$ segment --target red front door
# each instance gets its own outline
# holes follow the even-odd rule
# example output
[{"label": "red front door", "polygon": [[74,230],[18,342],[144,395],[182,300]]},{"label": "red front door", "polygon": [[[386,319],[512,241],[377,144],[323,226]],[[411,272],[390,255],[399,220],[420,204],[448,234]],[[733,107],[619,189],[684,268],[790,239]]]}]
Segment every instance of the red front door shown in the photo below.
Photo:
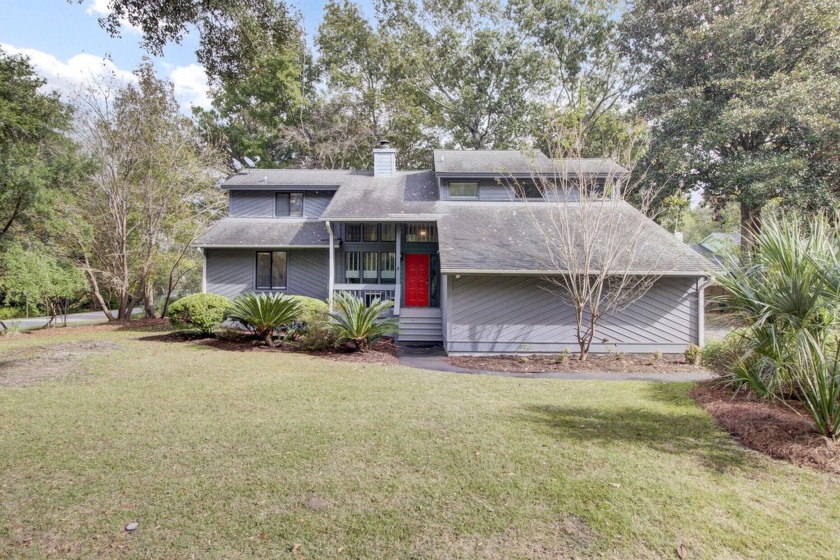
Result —
[{"label": "red front door", "polygon": [[405,289],[405,306],[429,307],[429,254],[406,254],[405,259],[405,276],[406,280]]}]

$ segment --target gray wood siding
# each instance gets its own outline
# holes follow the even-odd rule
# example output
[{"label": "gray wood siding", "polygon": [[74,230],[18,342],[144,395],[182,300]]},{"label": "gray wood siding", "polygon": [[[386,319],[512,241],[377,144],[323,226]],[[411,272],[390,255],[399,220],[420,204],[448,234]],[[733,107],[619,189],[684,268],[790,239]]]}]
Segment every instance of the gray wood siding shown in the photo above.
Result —
[{"label": "gray wood siding", "polygon": [[274,192],[268,191],[240,191],[232,190],[230,193],[230,216],[237,217],[273,217],[274,213]]},{"label": "gray wood siding", "polygon": [[332,198],[333,194],[332,192],[304,192],[304,217],[309,218],[320,218],[322,214],[328,205]]},{"label": "gray wood siding", "polygon": [[[453,353],[478,353],[483,352],[510,353],[518,349],[522,352],[557,352],[565,348],[576,350],[574,310],[559,298],[539,287],[544,283],[539,278],[519,276],[466,275],[461,278],[452,278],[449,285],[447,323],[444,327],[447,336],[446,350]],[[679,278],[662,278],[650,289],[644,297],[616,315],[603,318],[596,332],[592,352],[622,351],[629,352],[651,352],[657,349],[667,352],[680,352],[689,344],[698,342],[697,292],[695,279]]]},{"label": "gray wood siding", "polygon": [[[478,200],[490,202],[507,202],[520,200],[513,191],[510,185],[503,183],[491,182],[485,181],[479,182],[479,191]],[[465,200],[467,201],[476,199],[450,199],[449,186],[447,182],[443,180],[440,187],[440,199],[458,201]],[[579,193],[577,189],[570,189],[567,196],[561,191],[559,194],[561,198],[568,197],[564,200],[573,201],[579,200]],[[550,199],[555,199],[555,196],[549,196]],[[466,179],[463,181],[470,181]]]},{"label": "gray wood siding", "polygon": [[[230,217],[274,217],[275,192],[300,192],[293,189],[286,189],[282,191],[230,190]],[[330,191],[304,192],[304,218],[319,218],[331,200],[334,193]]]},{"label": "gray wood siding", "polygon": [[[233,298],[244,292],[254,291],[256,266],[256,249],[209,249],[206,252],[207,266],[206,291]],[[289,250],[288,254],[287,269],[287,293],[295,295],[303,295],[320,299],[326,299],[328,290],[328,250]]]},{"label": "gray wood siding", "polygon": [[328,296],[329,268],[329,250],[301,250],[299,251],[289,251],[288,262],[288,293],[296,295],[303,295],[319,299],[326,300]]}]

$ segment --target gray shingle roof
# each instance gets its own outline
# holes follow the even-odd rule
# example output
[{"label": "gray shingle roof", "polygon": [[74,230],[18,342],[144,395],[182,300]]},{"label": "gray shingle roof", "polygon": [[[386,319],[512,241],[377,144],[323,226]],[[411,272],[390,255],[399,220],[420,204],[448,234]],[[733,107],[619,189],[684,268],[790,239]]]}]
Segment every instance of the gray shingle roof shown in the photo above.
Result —
[{"label": "gray shingle roof", "polygon": [[434,213],[435,203],[439,197],[437,186],[433,171],[416,171],[414,172],[400,172],[396,176],[375,178],[371,176],[346,182],[337,192],[322,216],[323,220],[370,220],[407,219],[406,215],[418,215]]},{"label": "gray shingle roof", "polygon": [[[565,230],[552,225],[556,219],[566,220],[579,226],[581,212],[590,212],[594,206],[585,206],[583,211],[579,203],[568,203],[568,211],[558,210],[557,204],[525,203],[483,203],[440,203],[446,209],[438,223],[438,233],[442,271],[451,273],[489,271],[506,272],[560,272],[576,270],[573,264],[564,262],[556,250],[553,260],[543,237],[547,234],[560,234]],[[601,229],[598,246],[603,248],[628,243],[627,238],[643,227],[636,253],[623,255],[612,269],[618,271],[630,271],[641,274],[702,275],[710,268],[707,261],[654,222],[625,202],[588,203],[600,206],[610,227]],[[583,246],[585,238],[579,227],[572,227],[578,246]]]},{"label": "gray shingle roof", "polygon": [[222,184],[222,188],[229,187],[248,186],[252,187],[267,186],[339,186],[357,180],[372,180],[373,174],[369,171],[345,170],[288,169],[251,169],[247,171],[242,171],[230,177]]},{"label": "gray shingle roof", "polygon": [[530,175],[536,173],[554,175],[575,174],[620,175],[628,173],[626,169],[609,159],[582,158],[576,159],[552,160],[538,150],[531,151],[507,150],[434,150],[434,171],[443,174],[466,174],[470,173],[485,174]]},{"label": "gray shingle roof", "polygon": [[194,245],[198,247],[218,247],[281,248],[300,246],[305,247],[329,247],[329,236],[326,225],[322,222],[268,218],[235,218],[227,217],[216,223]]}]

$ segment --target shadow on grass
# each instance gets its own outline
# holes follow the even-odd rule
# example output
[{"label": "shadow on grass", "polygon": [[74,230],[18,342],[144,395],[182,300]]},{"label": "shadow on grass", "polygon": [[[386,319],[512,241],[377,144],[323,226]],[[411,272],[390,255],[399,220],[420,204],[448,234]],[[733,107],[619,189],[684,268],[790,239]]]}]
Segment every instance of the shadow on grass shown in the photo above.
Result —
[{"label": "shadow on grass", "polygon": [[682,407],[669,414],[644,408],[643,403],[636,407],[608,408],[582,406],[534,405],[525,407],[519,419],[536,425],[538,430],[562,441],[607,445],[615,443],[643,446],[659,452],[693,457],[703,466],[717,472],[752,469],[759,466],[754,457],[737,446],[726,433],[716,428],[711,418],[704,412],[698,410],[686,393],[685,388],[669,386],[665,391],[656,391],[663,400]]}]

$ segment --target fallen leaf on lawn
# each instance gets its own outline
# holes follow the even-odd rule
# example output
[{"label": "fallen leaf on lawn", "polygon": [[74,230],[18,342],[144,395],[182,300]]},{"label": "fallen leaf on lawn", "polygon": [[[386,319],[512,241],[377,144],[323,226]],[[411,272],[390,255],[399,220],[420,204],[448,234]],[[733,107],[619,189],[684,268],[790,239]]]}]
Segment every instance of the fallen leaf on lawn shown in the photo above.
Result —
[{"label": "fallen leaf on lawn", "polygon": [[687,551],[686,547],[682,544],[681,544],[677,547],[676,551],[678,555],[681,560],[685,560],[687,557],[688,552]]},{"label": "fallen leaf on lawn", "polygon": [[620,484],[616,483],[609,483],[610,486],[614,488],[620,488],[621,486]]}]

